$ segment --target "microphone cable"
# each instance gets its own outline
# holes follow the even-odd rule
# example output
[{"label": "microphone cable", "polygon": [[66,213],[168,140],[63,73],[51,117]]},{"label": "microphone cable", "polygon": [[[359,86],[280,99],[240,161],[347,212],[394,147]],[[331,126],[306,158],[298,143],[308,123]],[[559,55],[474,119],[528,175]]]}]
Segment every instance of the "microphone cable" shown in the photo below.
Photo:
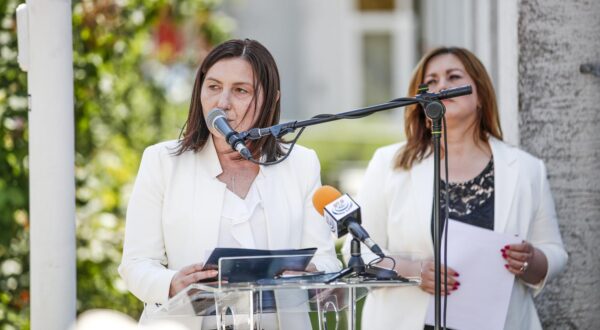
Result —
[{"label": "microphone cable", "polygon": [[287,148],[287,153],[280,158],[276,160],[268,162],[261,162],[260,160],[256,160],[252,158],[247,159],[254,164],[268,166],[277,164],[282,162],[289,157],[293,149],[306,127],[302,127],[298,133],[296,135],[292,141],[284,141],[277,137],[275,137],[277,143],[285,144],[289,144],[290,145],[288,149]]},{"label": "microphone cable", "polygon": [[391,270],[394,270],[396,266],[396,262],[394,258],[389,256],[385,256],[383,257],[379,257],[375,259],[374,259],[368,263],[368,266],[372,266],[377,264],[381,262],[386,259],[387,259],[391,260],[392,264]]},{"label": "microphone cable", "polygon": [[445,192],[445,203],[444,226],[444,257],[444,287],[446,294],[444,297],[443,316],[443,329],[447,329],[446,324],[447,304],[447,254],[448,232],[449,205],[449,195],[448,188],[449,184],[448,163],[448,156],[447,129],[446,120],[445,116],[442,117],[443,125],[443,133],[445,153],[444,161],[445,163],[445,173],[446,183],[444,188]]}]

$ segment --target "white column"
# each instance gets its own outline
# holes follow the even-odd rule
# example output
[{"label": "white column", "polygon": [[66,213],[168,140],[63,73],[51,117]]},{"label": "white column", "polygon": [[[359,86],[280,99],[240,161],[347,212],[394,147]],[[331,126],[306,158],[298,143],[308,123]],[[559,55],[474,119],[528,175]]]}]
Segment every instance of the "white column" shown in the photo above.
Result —
[{"label": "white column", "polygon": [[475,11],[474,9],[475,16],[473,19],[475,23],[473,28],[474,40],[474,47],[471,49],[475,52],[490,74],[492,69],[492,38],[491,13],[492,15],[490,0],[480,0],[475,3]]},{"label": "white column", "polygon": [[43,329],[67,330],[75,320],[76,310],[75,208],[74,147],[73,61],[71,3],[67,0],[27,0],[28,26],[18,26],[18,30],[27,29],[26,40],[19,40],[20,52],[28,53],[28,58],[23,59],[27,65],[23,66],[28,72],[28,88],[30,97],[29,128],[30,221],[30,274],[31,296],[31,326],[32,330]]},{"label": "white column", "polygon": [[519,146],[518,108],[519,104],[518,99],[518,33],[518,0],[497,1],[498,41],[497,39],[498,81],[497,92],[500,116],[500,120],[503,131],[505,141],[513,145]]},{"label": "white column", "polygon": [[[415,27],[416,22],[414,12],[411,7],[407,5],[400,10],[396,11],[394,21],[395,23],[393,29],[394,35],[392,63],[394,72],[393,81],[392,98],[408,96],[408,89],[411,76],[417,60],[416,50]],[[395,111],[401,119],[403,117],[403,111]]]}]

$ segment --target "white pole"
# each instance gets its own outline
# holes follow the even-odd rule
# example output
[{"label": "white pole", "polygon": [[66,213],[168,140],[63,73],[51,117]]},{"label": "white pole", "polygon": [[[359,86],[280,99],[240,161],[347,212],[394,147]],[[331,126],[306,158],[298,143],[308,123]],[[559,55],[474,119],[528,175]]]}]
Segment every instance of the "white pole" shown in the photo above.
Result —
[{"label": "white pole", "polygon": [[30,97],[29,128],[30,219],[30,273],[31,295],[31,329],[51,329],[62,330],[67,329],[75,322],[76,308],[75,203],[74,156],[74,109],[71,2],[67,0],[27,0],[26,12],[28,27],[18,26],[19,30],[29,30],[24,35],[28,42],[19,42],[19,46],[29,58],[19,58],[27,63],[24,67],[28,70],[28,88]]},{"label": "white pole", "polygon": [[519,117],[518,113],[519,109],[519,92],[518,88],[519,76],[518,66],[519,58],[518,26],[519,14],[519,0],[510,0],[508,1],[498,1],[497,22],[498,39],[497,43],[498,73],[498,83],[497,90],[500,119],[504,140],[513,145],[518,146],[520,142],[519,131]]}]

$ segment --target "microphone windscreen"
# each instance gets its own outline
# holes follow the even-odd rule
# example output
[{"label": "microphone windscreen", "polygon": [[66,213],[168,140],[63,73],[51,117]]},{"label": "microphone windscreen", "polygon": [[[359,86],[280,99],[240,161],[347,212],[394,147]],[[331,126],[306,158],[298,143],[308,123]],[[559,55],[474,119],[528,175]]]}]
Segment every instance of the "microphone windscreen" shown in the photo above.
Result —
[{"label": "microphone windscreen", "polygon": [[331,186],[326,185],[322,186],[316,190],[313,196],[313,204],[316,210],[322,215],[324,214],[324,210],[325,206],[329,204],[338,198],[342,196],[341,192],[340,192],[335,188]]},{"label": "microphone windscreen", "polygon": [[214,121],[219,117],[223,117],[226,118],[226,116],[225,112],[221,109],[217,108],[213,108],[207,115],[206,120],[207,125],[211,128],[212,128],[216,129],[214,125]]}]

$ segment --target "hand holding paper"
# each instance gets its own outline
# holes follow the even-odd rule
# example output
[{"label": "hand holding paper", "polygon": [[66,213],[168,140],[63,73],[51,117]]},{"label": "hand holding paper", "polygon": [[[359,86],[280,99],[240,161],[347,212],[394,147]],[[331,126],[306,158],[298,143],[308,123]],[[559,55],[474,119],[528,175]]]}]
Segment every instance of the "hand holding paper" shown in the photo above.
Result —
[{"label": "hand holding paper", "polygon": [[[504,234],[466,224],[450,219],[448,225],[449,230],[447,247],[448,251],[447,260],[452,269],[459,273],[460,285],[458,289],[451,292],[447,299],[447,324],[449,328],[465,330],[478,329],[500,330],[504,327],[514,280],[514,275],[508,272],[504,266],[505,262],[500,251],[505,245],[521,243],[521,239],[512,235]],[[433,305],[433,297],[432,295],[426,320],[427,324],[434,324]]]},{"label": "hand holding paper", "polygon": [[[434,262],[430,261],[425,261],[422,267],[421,278],[421,282],[420,287],[425,291],[431,294],[435,294],[435,279]],[[441,292],[442,296],[451,294],[453,291],[458,289],[460,285],[458,278],[460,274],[450,267],[447,267],[447,293],[446,288],[443,284],[444,278],[444,268],[442,264],[441,274],[442,284],[441,288]]]}]

